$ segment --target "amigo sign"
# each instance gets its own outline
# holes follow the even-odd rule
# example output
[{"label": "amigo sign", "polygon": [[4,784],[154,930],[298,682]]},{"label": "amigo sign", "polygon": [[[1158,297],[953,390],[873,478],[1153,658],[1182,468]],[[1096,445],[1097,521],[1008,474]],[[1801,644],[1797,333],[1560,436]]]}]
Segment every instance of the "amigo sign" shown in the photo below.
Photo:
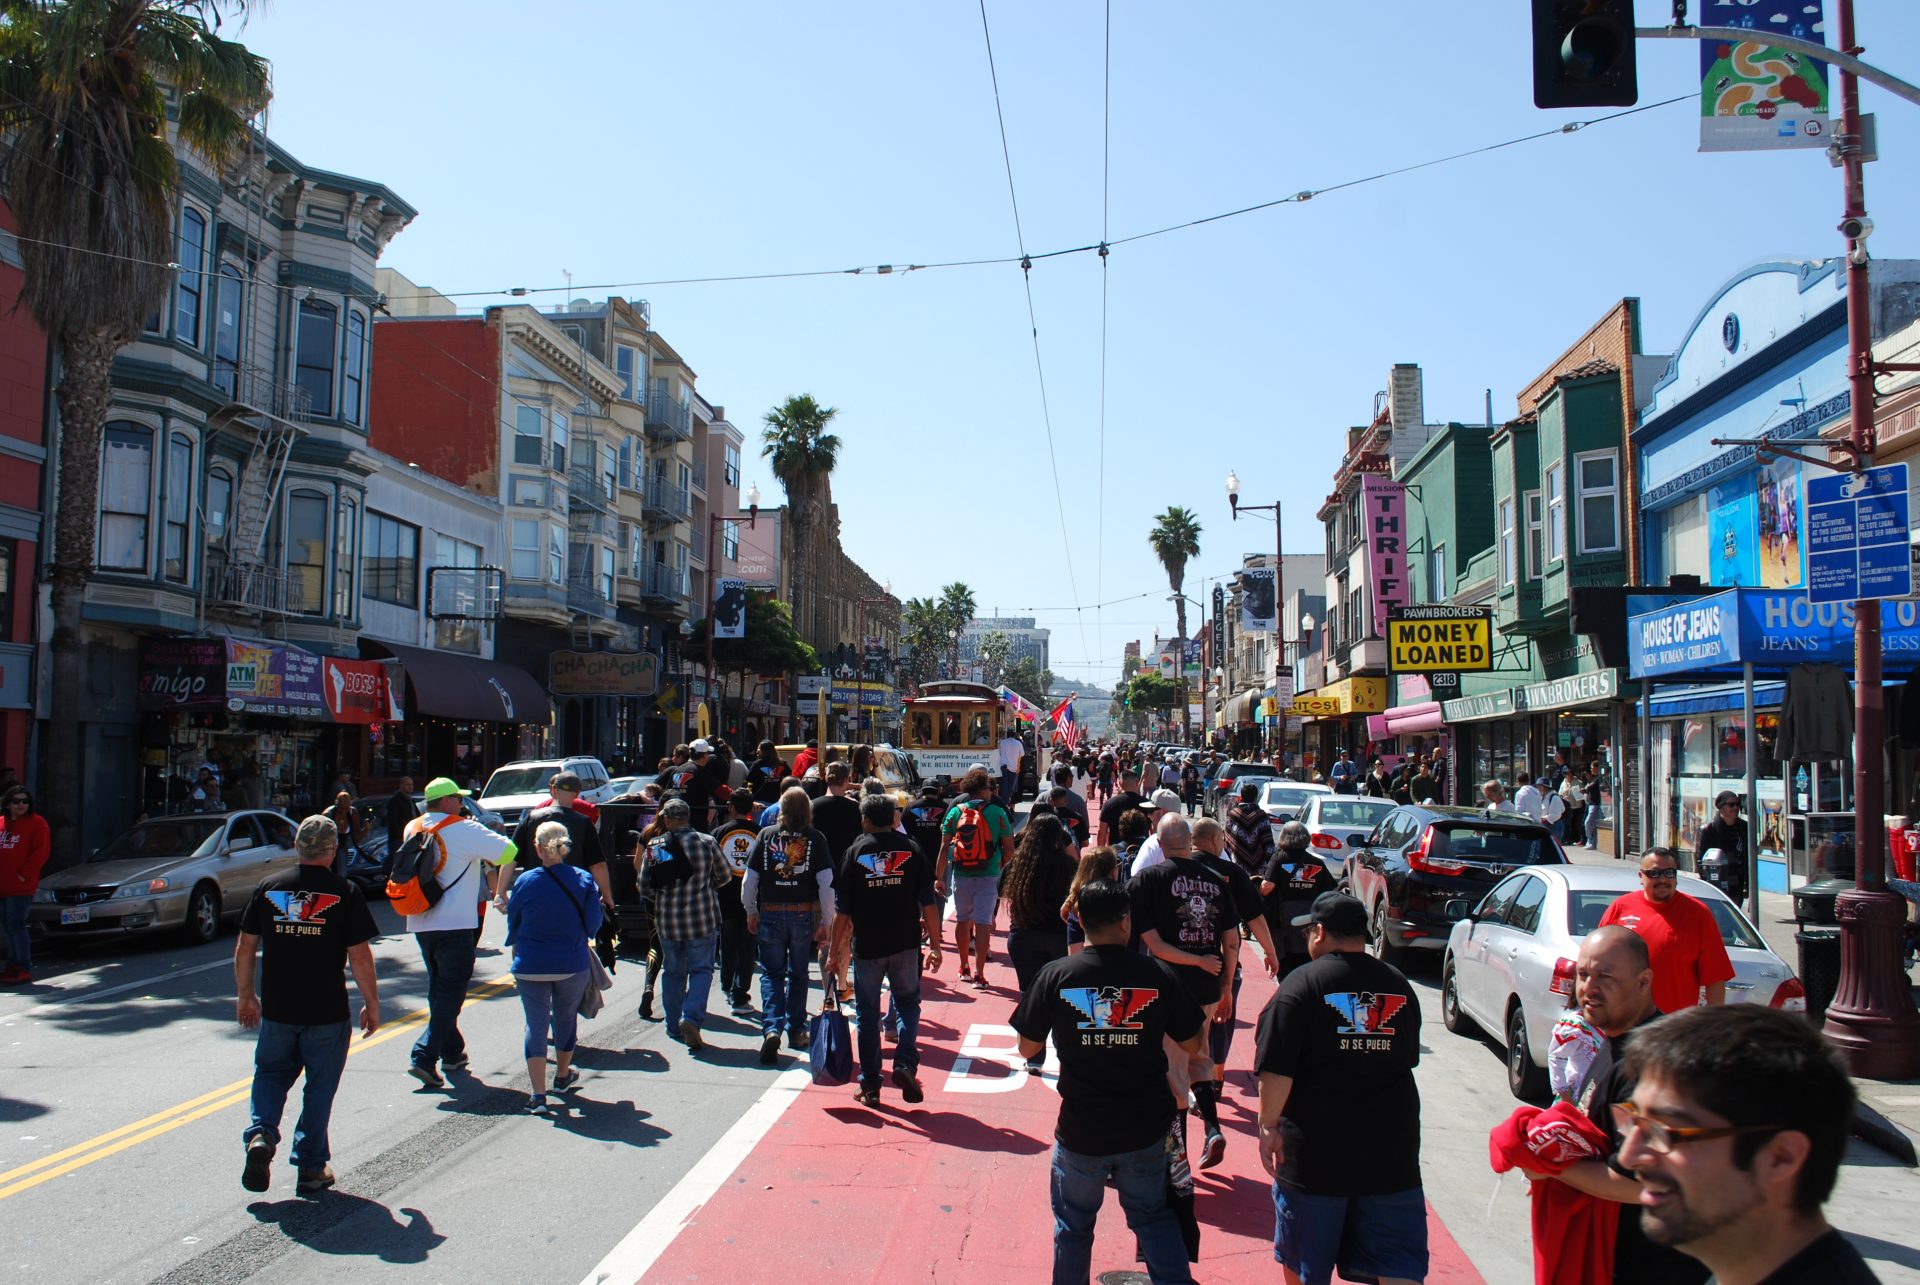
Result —
[{"label": "amigo sign", "polygon": [[1396,674],[1433,674],[1489,671],[1493,668],[1491,608],[1429,607],[1392,607],[1387,624],[1390,672]]}]

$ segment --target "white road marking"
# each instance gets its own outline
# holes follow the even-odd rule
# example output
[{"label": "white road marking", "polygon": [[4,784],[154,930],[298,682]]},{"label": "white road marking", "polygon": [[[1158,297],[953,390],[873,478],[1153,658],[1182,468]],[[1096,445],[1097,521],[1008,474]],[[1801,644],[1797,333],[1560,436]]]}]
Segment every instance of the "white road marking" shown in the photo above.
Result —
[{"label": "white road marking", "polygon": [[811,1081],[810,1069],[797,1065],[778,1076],[755,1102],[583,1280],[581,1285],[604,1285],[610,1281],[626,1285],[640,1280],[672,1243],[686,1224],[725,1182]]},{"label": "white road marking", "polygon": [[131,991],[154,987],[177,979],[219,968],[231,969],[234,963],[230,955],[194,966],[155,975],[146,979],[122,984],[97,990],[88,989],[74,993],[60,992],[68,997],[45,1002],[31,1003],[21,1008],[0,1014],[0,1021],[37,1014],[77,1003],[108,998]]}]

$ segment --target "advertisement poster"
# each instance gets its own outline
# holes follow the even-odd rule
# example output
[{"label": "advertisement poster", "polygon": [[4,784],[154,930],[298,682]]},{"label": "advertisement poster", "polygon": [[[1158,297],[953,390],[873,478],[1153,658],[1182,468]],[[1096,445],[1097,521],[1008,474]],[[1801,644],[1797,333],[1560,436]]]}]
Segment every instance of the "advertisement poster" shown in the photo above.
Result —
[{"label": "advertisement poster", "polygon": [[227,706],[230,711],[288,717],[327,718],[327,711],[322,692],[319,657],[300,648],[227,639]]},{"label": "advertisement poster", "polygon": [[739,539],[735,570],[750,588],[779,590],[781,578],[781,514],[777,512],[761,512],[753,523],[734,521],[729,524]]},{"label": "advertisement poster", "polygon": [[368,725],[402,721],[404,712],[393,690],[388,668],[379,662],[324,658],[322,662],[323,688],[328,712],[335,722]]},{"label": "advertisement poster", "polygon": [[1770,42],[1769,35],[1784,35],[1826,44],[1823,0],[1740,0],[1739,5],[1715,4],[1702,17],[1702,25],[1746,28],[1753,36],[1739,42],[1701,40],[1701,152],[1824,147],[1830,142],[1829,91],[1826,65]]},{"label": "advertisement poster", "polygon": [[1716,587],[1755,586],[1759,584],[1759,561],[1756,540],[1756,497],[1753,479],[1743,476],[1712,488],[1708,498],[1709,520],[1710,584]]},{"label": "advertisement poster", "polygon": [[1776,459],[1760,467],[1756,476],[1756,496],[1760,585],[1769,588],[1791,588],[1803,584],[1804,552],[1801,539],[1803,528],[1803,503],[1799,462],[1788,459]]},{"label": "advertisement poster", "polygon": [[718,639],[744,639],[746,632],[747,580],[742,578],[722,578],[715,581],[714,623],[713,638]]},{"label": "advertisement poster", "polygon": [[1372,636],[1385,635],[1390,609],[1407,605],[1410,600],[1408,579],[1405,566],[1405,486],[1384,476],[1369,474],[1362,477],[1362,538],[1367,546],[1373,611]]},{"label": "advertisement poster", "polygon": [[1270,568],[1255,568],[1242,571],[1239,576],[1240,598],[1240,633],[1271,633],[1277,630],[1277,596],[1275,571]]}]

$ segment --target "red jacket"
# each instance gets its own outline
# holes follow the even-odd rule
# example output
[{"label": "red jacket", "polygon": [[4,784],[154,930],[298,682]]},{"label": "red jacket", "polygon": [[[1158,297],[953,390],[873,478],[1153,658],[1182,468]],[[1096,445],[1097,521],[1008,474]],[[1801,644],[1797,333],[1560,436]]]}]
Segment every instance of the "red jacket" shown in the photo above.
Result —
[{"label": "red jacket", "polygon": [[31,813],[16,822],[0,815],[0,896],[30,896],[37,891],[40,874],[50,855],[50,832],[45,818],[36,813]]},{"label": "red jacket", "polygon": [[[1555,1180],[1533,1183],[1531,1215],[1536,1285],[1585,1285],[1612,1280],[1615,1239],[1619,1225],[1618,1206]],[[1610,1138],[1571,1103],[1557,1100],[1551,1108],[1520,1107],[1490,1133],[1490,1162],[1496,1173],[1519,1167],[1535,1173],[1557,1174],[1581,1160],[1603,1158],[1610,1152]]]}]

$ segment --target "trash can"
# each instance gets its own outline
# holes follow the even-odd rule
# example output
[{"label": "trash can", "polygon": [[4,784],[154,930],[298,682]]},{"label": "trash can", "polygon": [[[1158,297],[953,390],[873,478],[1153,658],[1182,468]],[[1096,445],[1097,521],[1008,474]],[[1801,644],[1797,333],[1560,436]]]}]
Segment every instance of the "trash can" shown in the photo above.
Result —
[{"label": "trash can", "polygon": [[1855,887],[1854,881],[1842,879],[1825,879],[1805,884],[1793,893],[1795,917],[1799,927],[1804,928],[1808,925],[1837,925],[1837,898],[1841,892],[1851,890]]},{"label": "trash can", "polygon": [[1841,965],[1840,928],[1817,926],[1797,931],[1795,935],[1798,957],[1798,974],[1805,992],[1806,1009],[1810,1020],[1817,1025],[1823,1021],[1825,1012],[1836,994]]}]

